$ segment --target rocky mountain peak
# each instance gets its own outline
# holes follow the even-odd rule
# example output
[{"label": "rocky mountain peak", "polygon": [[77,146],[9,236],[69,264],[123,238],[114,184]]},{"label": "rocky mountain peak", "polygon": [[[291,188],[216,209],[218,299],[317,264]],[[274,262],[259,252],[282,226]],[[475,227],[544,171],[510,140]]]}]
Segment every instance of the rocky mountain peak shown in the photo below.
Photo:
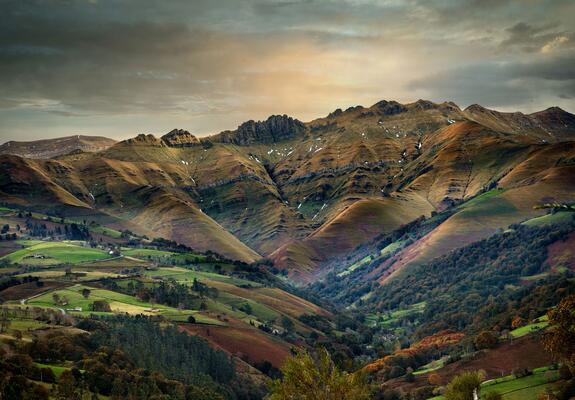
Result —
[{"label": "rocky mountain peak", "polygon": [[223,143],[231,143],[239,145],[247,145],[261,143],[273,143],[293,138],[302,135],[305,130],[305,125],[300,121],[285,115],[274,115],[263,121],[257,121],[251,120],[243,123],[234,131],[225,131],[215,137],[215,141],[219,141]]},{"label": "rocky mountain peak", "polygon": [[193,146],[200,145],[200,140],[188,131],[183,129],[174,129],[161,137],[162,142],[171,147],[189,147]]},{"label": "rocky mountain peak", "polygon": [[408,111],[407,107],[395,101],[390,101],[382,100],[373,105],[370,110],[376,110],[379,114],[388,116],[390,115],[394,115],[402,113]]},{"label": "rocky mountain peak", "polygon": [[128,139],[124,141],[120,142],[120,144],[136,145],[159,146],[163,145],[162,141],[151,134],[138,134],[136,137]]}]

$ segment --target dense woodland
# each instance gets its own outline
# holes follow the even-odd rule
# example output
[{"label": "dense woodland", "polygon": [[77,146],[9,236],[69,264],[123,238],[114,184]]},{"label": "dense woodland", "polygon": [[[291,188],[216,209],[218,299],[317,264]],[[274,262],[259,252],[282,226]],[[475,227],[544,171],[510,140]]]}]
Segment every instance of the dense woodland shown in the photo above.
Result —
[{"label": "dense woodland", "polygon": [[[58,399],[73,399],[96,398],[97,393],[116,399],[200,399],[212,400],[257,398],[259,394],[256,389],[237,379],[231,360],[223,352],[212,349],[205,340],[187,335],[172,327],[163,328],[156,322],[144,317],[119,317],[114,319],[102,320],[86,319],[79,322],[78,327],[92,334],[69,335],[63,332],[49,332],[36,338],[31,342],[10,342],[2,348],[0,378],[3,398],[12,399],[13,394],[22,391],[28,394],[23,398],[48,399],[48,391],[43,387],[28,380],[57,384],[53,392]],[[71,362],[70,374],[56,379],[51,369],[38,367],[35,363],[56,363]]]},{"label": "dense woodland", "polygon": [[[441,257],[428,264],[414,267],[404,273],[401,279],[395,279],[377,289],[374,296],[366,301],[365,307],[384,311],[426,301],[425,313],[421,317],[420,335],[447,328],[459,330],[474,329],[502,324],[502,328],[510,327],[510,319],[514,317],[523,298],[529,295],[535,286],[565,288],[554,296],[547,297],[547,303],[533,302],[528,315],[521,315],[527,319],[532,319],[544,313],[548,307],[558,303],[561,298],[574,290],[569,274],[565,271],[559,274],[550,274],[534,281],[520,279],[546,272],[547,245],[566,239],[569,234],[575,230],[575,221],[566,224],[536,227],[513,225],[510,230],[472,244]],[[500,314],[507,316],[502,321]]]}]

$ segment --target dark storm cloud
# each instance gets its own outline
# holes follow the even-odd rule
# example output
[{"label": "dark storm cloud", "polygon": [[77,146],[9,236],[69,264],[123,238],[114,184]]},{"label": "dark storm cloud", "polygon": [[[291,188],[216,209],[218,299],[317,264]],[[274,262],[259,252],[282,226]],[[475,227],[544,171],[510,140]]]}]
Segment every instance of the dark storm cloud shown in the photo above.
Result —
[{"label": "dark storm cloud", "polygon": [[539,98],[551,99],[555,97],[567,100],[575,98],[575,54],[567,56],[555,57],[529,63],[523,62],[500,63],[496,62],[475,64],[447,70],[420,80],[413,81],[410,85],[414,90],[425,89],[432,93],[441,90],[449,96],[460,98],[462,103],[466,105],[476,103],[479,97],[492,106],[507,108],[509,104],[523,106],[527,105],[530,111],[545,107],[535,102]]},{"label": "dark storm cloud", "polygon": [[570,47],[574,45],[574,34],[571,32],[557,30],[557,26],[551,25],[537,27],[524,22],[519,22],[506,30],[509,36],[500,44],[504,48],[518,48],[527,52],[532,52],[550,50],[549,46],[559,46],[561,45]]},{"label": "dark storm cloud", "polygon": [[272,113],[289,113],[304,120],[323,115],[335,108],[358,103],[370,104],[382,98],[409,101],[420,97],[509,108],[517,107],[544,108],[555,103],[574,111],[573,75],[575,2],[564,0],[547,1],[525,0],[496,1],[492,0],[182,0],[163,1],[145,0],[0,0],[0,135],[4,138],[41,135],[59,135],[84,132],[128,137],[138,131],[160,131],[179,126],[204,134],[232,127],[248,118],[263,118]]}]

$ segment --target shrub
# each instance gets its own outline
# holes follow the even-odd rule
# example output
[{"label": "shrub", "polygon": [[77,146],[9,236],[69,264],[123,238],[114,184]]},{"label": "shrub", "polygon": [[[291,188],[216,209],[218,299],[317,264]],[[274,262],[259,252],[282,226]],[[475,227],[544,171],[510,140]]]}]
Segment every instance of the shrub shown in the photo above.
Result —
[{"label": "shrub", "polygon": [[532,371],[526,368],[517,368],[512,371],[512,374],[517,378],[526,377],[524,376],[532,375]]},{"label": "shrub", "polygon": [[502,396],[500,393],[496,392],[490,392],[483,396],[483,400],[502,400]]},{"label": "shrub", "polygon": [[91,311],[98,312],[110,312],[112,311],[110,306],[109,303],[103,300],[97,300],[92,303],[91,307]]}]

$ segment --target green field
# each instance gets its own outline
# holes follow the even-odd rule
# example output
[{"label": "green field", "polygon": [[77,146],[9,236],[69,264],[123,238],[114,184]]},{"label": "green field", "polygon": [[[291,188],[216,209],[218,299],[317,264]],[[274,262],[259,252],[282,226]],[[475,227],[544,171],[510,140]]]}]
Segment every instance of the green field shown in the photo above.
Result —
[{"label": "green field", "polygon": [[45,243],[48,241],[36,240],[24,240],[20,239],[22,240],[17,240],[16,243],[25,247],[28,247],[39,244]]},{"label": "green field", "polygon": [[84,247],[64,242],[42,242],[29,245],[28,247],[16,251],[1,258],[13,263],[33,265],[52,265],[66,263],[74,264],[79,263],[99,260],[111,257],[106,252],[98,249]]},{"label": "green field", "polygon": [[521,277],[519,278],[523,281],[529,282],[538,280],[546,277],[550,274],[545,272],[546,273],[542,273],[534,275]]},{"label": "green field", "polygon": [[[481,398],[492,392],[496,392],[502,395],[503,400],[537,400],[539,394],[545,390],[548,386],[559,379],[559,375],[557,371],[552,371],[547,367],[534,369],[532,375],[519,378],[515,378],[515,376],[511,375],[496,379],[485,381],[481,386]],[[427,400],[444,400],[444,396],[436,396]]]},{"label": "green field", "polygon": [[381,250],[380,253],[382,255],[390,254],[393,253],[401,248],[406,241],[404,240],[402,241],[397,241],[390,244]]},{"label": "green field", "polygon": [[503,395],[503,400],[537,400],[538,395],[543,392],[548,384],[557,380],[559,377],[558,371],[551,371],[548,376],[549,368],[541,368],[533,371],[533,375],[515,379],[513,376],[506,377],[499,379],[485,382],[482,386],[481,393],[482,397],[488,393],[493,392],[497,392]]},{"label": "green field", "polygon": [[[86,271],[72,267],[72,273],[77,274],[82,274],[74,277],[73,280],[80,281],[95,280],[108,277],[113,278],[123,276],[117,273],[102,271]],[[64,268],[57,268],[55,269],[45,269],[41,271],[37,271],[24,273],[16,275],[18,277],[22,277],[29,276],[38,277],[42,279],[53,279],[70,280],[65,274]]]},{"label": "green field", "polygon": [[51,365],[36,362],[34,363],[37,367],[44,368],[50,368],[53,372],[56,377],[59,378],[62,373],[66,371],[71,369],[70,367]]},{"label": "green field", "polygon": [[[35,212],[31,212],[32,218],[40,220],[44,220],[49,218],[55,222],[62,222],[66,224],[70,224],[74,223],[79,225],[83,225],[84,221],[79,219],[69,218],[70,217],[65,218],[50,216],[46,214]],[[120,231],[97,224],[93,223],[88,225],[87,226],[91,232],[97,233],[114,238],[120,238],[122,233]],[[0,207],[0,213],[11,213],[17,215],[21,210],[7,208],[5,207]]]},{"label": "green field", "polygon": [[411,305],[408,309],[403,309],[395,310],[388,314],[368,314],[366,317],[366,322],[371,326],[392,326],[400,321],[402,317],[403,317],[417,313],[421,313],[424,311],[426,303],[422,302]]},{"label": "green field", "polygon": [[434,360],[427,364],[421,367],[412,374],[416,375],[420,375],[428,373],[437,370],[441,368],[445,365],[445,363],[449,356],[445,356],[438,360]]},{"label": "green field", "polygon": [[539,317],[536,321],[532,323],[516,329],[510,332],[510,333],[514,338],[518,338],[526,335],[530,333],[544,329],[549,325],[548,321],[548,317],[546,316]]},{"label": "green field", "polygon": [[[232,317],[248,321],[255,318],[261,321],[266,321],[279,320],[281,314],[267,306],[251,299],[245,298],[235,294],[229,293],[221,289],[217,298],[205,301],[209,311],[217,313],[224,313]],[[147,271],[146,275],[152,278],[172,278],[181,284],[192,285],[194,278],[209,286],[218,286],[217,283],[221,283],[229,285],[257,288],[262,287],[259,283],[239,278],[209,272],[199,271],[195,271],[184,268],[176,267],[167,267],[152,271]],[[247,304],[251,309],[251,314],[246,314],[238,309]]]},{"label": "green field", "polygon": [[136,248],[122,248],[121,253],[126,256],[135,257],[142,257],[146,258],[147,257],[169,257],[175,255],[176,253],[154,249],[148,249],[144,248],[140,249]]},{"label": "green field", "polygon": [[96,225],[98,226],[89,225],[89,229],[90,231],[95,233],[99,233],[103,235],[117,239],[121,237],[122,233],[119,231],[104,226]]},{"label": "green field", "polygon": [[237,286],[248,285],[254,287],[261,287],[261,284],[251,281],[226,275],[219,274],[211,272],[200,271],[196,271],[185,268],[177,267],[165,267],[157,270],[147,271],[145,276],[163,278],[171,278],[180,283],[192,283],[195,278],[203,282],[214,281],[228,283]]},{"label": "green field", "polygon": [[[251,315],[262,321],[266,321],[279,320],[281,314],[258,302],[228,293],[222,293],[221,291],[216,301],[229,307],[238,309],[241,305],[249,304],[252,310]],[[244,313],[238,310],[234,316],[243,319],[252,319]]]},{"label": "green field", "polygon": [[533,218],[523,222],[523,225],[534,226],[566,222],[574,219],[575,213],[566,211],[562,211],[554,213],[541,216]]},{"label": "green field", "polygon": [[347,269],[336,275],[340,277],[347,275],[364,265],[372,261],[372,257],[373,256],[369,255],[365,257],[349,266]]},{"label": "green field", "polygon": [[12,330],[18,330],[22,331],[31,330],[37,329],[46,326],[46,323],[39,321],[31,319],[15,319],[11,320],[9,328]]},{"label": "green field", "polygon": [[504,192],[505,190],[501,188],[496,188],[481,194],[467,201],[459,206],[458,209],[465,209],[471,207],[477,206],[485,203]]},{"label": "green field", "polygon": [[[131,296],[103,289],[98,289],[78,284],[65,289],[53,291],[32,299],[27,304],[33,306],[62,309],[67,310],[70,314],[75,315],[88,316],[95,313],[90,311],[90,307],[95,300],[104,300],[109,303],[113,313],[142,314],[149,315],[161,315],[169,319],[181,321],[187,319],[188,316],[193,315],[198,323],[215,324],[221,324],[219,321],[200,314],[196,311],[190,310],[180,310],[168,306],[143,302]],[[61,298],[65,297],[68,301],[66,305],[59,305],[54,302],[53,295],[55,293]],[[88,288],[91,292],[87,299],[82,296],[81,292],[83,288]],[[72,311],[70,310],[79,307],[83,311]],[[104,315],[112,313],[100,313]]]}]

